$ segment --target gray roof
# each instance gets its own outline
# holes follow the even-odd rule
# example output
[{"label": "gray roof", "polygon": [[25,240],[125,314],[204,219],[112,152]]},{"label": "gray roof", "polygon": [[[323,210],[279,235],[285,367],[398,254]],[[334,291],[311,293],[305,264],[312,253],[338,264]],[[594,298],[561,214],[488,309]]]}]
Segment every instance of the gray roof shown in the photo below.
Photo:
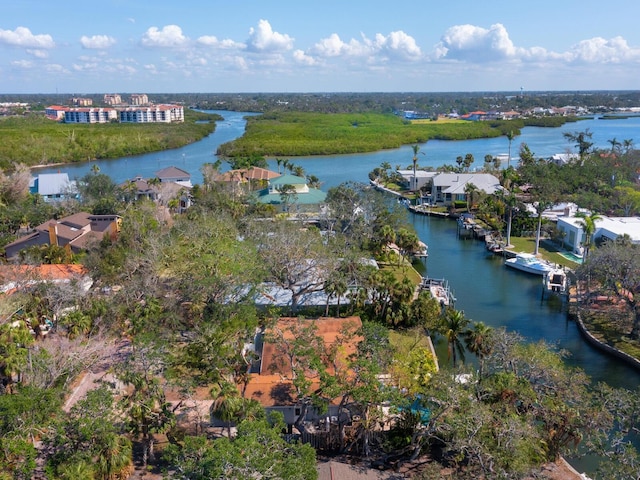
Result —
[{"label": "gray roof", "polygon": [[498,178],[491,174],[477,173],[440,173],[433,178],[433,183],[434,187],[442,187],[442,191],[446,193],[457,194],[464,194],[466,185],[472,183],[479,190],[483,191],[488,194],[492,194],[502,189]]},{"label": "gray roof", "polygon": [[44,173],[38,175],[37,179],[38,193],[43,196],[63,194],[72,191],[76,192],[76,186],[75,181],[70,181],[67,173]]}]

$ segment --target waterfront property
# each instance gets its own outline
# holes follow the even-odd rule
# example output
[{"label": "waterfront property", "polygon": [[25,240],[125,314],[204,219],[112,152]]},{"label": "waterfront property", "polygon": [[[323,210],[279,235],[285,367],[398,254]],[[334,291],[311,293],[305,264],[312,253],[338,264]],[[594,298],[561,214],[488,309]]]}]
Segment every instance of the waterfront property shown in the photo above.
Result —
[{"label": "waterfront property", "polygon": [[325,201],[326,197],[326,192],[308,186],[306,179],[303,177],[287,174],[268,180],[268,186],[264,189],[258,192],[258,201],[262,203],[276,206],[280,211],[290,213],[318,213]]},{"label": "waterfront property", "polygon": [[[593,241],[598,243],[608,241],[613,241],[618,238],[626,235],[633,244],[640,244],[640,217],[610,217],[602,215],[600,219],[595,220],[595,231],[593,234]],[[582,254],[584,245],[592,240],[586,238],[584,230],[584,219],[573,215],[567,216],[559,216],[557,219],[557,227],[563,237],[563,242],[566,248],[579,255]]]},{"label": "waterfront property", "polygon": [[41,173],[31,179],[29,187],[30,193],[40,195],[45,202],[49,202],[71,198],[75,198],[78,194],[76,182],[70,180],[67,173]]},{"label": "waterfront property", "polygon": [[65,123],[98,124],[114,122],[129,123],[163,123],[184,122],[184,107],[180,105],[168,104],[160,104],[158,105],[141,105],[121,107],[85,107],[73,108],[54,105],[50,106],[45,109],[45,114],[47,118],[58,121],[64,120]]},{"label": "waterfront property", "polygon": [[52,219],[36,227],[33,232],[20,238],[4,247],[5,257],[10,258],[15,257],[21,251],[29,247],[50,245],[69,248],[74,254],[84,250],[93,242],[100,242],[104,236],[114,237],[119,233],[121,226],[121,217],[117,215],[93,215],[85,212],[81,212],[58,220]]}]

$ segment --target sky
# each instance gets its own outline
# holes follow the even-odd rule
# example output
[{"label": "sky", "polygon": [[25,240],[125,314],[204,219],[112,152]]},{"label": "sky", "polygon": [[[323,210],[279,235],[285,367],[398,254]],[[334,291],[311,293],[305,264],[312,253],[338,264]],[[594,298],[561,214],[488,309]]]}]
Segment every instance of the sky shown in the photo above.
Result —
[{"label": "sky", "polygon": [[461,0],[323,0],[0,0],[0,93],[71,93],[294,92],[390,92],[635,90],[640,89],[640,2],[633,0],[538,0],[534,2]]}]

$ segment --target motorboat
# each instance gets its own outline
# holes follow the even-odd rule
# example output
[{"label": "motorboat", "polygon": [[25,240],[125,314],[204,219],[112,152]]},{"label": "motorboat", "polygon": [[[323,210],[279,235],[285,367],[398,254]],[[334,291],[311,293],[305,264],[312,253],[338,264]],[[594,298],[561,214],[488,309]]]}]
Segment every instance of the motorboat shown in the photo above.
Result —
[{"label": "motorboat", "polygon": [[552,266],[546,262],[539,259],[534,255],[529,253],[519,253],[514,257],[506,260],[505,265],[512,268],[520,270],[527,273],[538,275],[544,275],[553,270]]},{"label": "motorboat", "polygon": [[568,289],[568,278],[567,273],[564,269],[560,268],[555,268],[545,274],[543,278],[543,283],[546,291],[551,293],[562,294],[567,293]]}]

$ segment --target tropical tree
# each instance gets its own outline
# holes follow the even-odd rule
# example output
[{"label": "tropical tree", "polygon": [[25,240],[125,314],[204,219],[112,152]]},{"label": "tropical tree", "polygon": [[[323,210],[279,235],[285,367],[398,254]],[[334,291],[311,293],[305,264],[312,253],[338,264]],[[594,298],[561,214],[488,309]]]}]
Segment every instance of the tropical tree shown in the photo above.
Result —
[{"label": "tropical tree", "polygon": [[509,130],[506,134],[506,136],[508,140],[508,159],[507,168],[511,167],[510,166],[511,154],[511,148],[513,139],[517,136],[517,132],[512,131],[514,130]]},{"label": "tropical tree", "polygon": [[463,362],[465,355],[465,349],[462,340],[470,320],[465,316],[464,311],[456,309],[452,307],[448,307],[445,311],[440,329],[440,333],[446,338],[448,347],[448,358],[452,360],[453,367],[455,368],[458,355]]},{"label": "tropical tree", "polygon": [[474,157],[473,154],[469,153],[467,153],[464,158],[463,164],[464,164],[465,171],[469,172],[470,167],[474,161]]},{"label": "tropical tree", "polygon": [[616,139],[616,137],[613,138],[606,141],[611,144],[611,153],[617,153],[622,145],[622,143]]},{"label": "tropical tree", "polygon": [[464,190],[466,198],[467,207],[467,211],[470,212],[473,205],[474,195],[479,192],[479,190],[477,186],[473,183],[472,182],[468,182],[465,186]]},{"label": "tropical tree", "polygon": [[593,134],[588,128],[583,131],[579,132],[565,132],[563,135],[568,141],[573,142],[578,149],[580,160],[583,161],[588,153],[589,153],[594,143],[590,141]]},{"label": "tropical tree", "polygon": [[483,375],[484,358],[491,353],[492,345],[492,339],[493,329],[482,322],[474,322],[472,327],[464,332],[465,344],[468,350],[477,356],[480,362],[479,373],[481,379]]},{"label": "tropical tree", "polygon": [[596,225],[597,221],[602,219],[602,217],[596,213],[587,214],[583,212],[579,212],[575,215],[582,220],[578,220],[578,223],[582,228],[584,236],[583,247],[583,262],[588,256],[591,248],[593,244],[593,236],[596,230]]},{"label": "tropical tree", "polygon": [[413,183],[412,188],[413,192],[418,190],[417,185],[416,171],[418,160],[418,153],[422,153],[424,156],[424,152],[420,152],[420,146],[416,144],[412,146],[413,154],[412,163],[413,161]]}]

